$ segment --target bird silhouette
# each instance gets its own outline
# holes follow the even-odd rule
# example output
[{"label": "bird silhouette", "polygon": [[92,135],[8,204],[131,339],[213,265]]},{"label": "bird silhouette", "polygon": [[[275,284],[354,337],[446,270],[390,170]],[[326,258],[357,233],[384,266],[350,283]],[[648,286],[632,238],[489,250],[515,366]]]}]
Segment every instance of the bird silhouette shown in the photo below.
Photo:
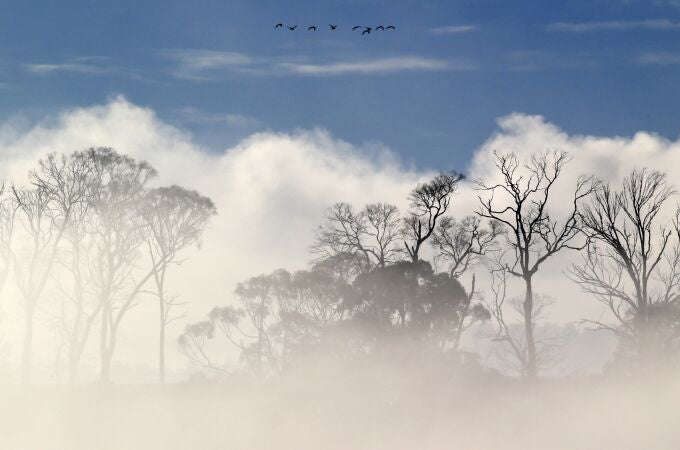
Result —
[{"label": "bird silhouette", "polygon": [[293,26],[288,26],[288,29],[292,31],[294,31],[297,27],[297,25]]},{"label": "bird silhouette", "polygon": [[332,30],[336,30],[337,26],[338,25],[329,24],[330,29]]},{"label": "bird silhouette", "polygon": [[306,30],[311,31],[316,31],[317,29],[317,27],[315,26],[311,26]]},{"label": "bird silhouette", "polygon": [[355,26],[351,29],[354,30],[361,28],[361,26]]},{"label": "bird silhouette", "polygon": [[281,28],[283,27],[283,23],[279,23],[275,25],[275,29]]},{"label": "bird silhouette", "polygon": [[376,27],[376,30],[383,30],[385,29],[384,26],[380,25],[381,26]]},{"label": "bird silhouette", "polygon": [[394,30],[396,29],[395,26],[391,25],[389,26],[388,26],[384,29],[390,29]]},{"label": "bird silhouette", "polygon": [[372,28],[370,27],[366,27],[361,34],[363,35],[366,34],[370,34],[372,30]]}]

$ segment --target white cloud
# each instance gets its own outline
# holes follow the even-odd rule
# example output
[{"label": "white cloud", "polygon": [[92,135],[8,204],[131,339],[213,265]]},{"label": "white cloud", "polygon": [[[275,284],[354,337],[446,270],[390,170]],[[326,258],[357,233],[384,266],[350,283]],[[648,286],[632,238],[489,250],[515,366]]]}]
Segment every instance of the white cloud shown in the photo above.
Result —
[{"label": "white cloud", "polygon": [[558,22],[547,25],[546,29],[550,31],[576,33],[581,33],[601,31],[618,31],[641,30],[676,30],[680,29],[680,22],[675,22],[665,19],[647,19],[649,20],[627,21],[609,21],[587,22]]},{"label": "white cloud", "polygon": [[452,25],[450,26],[446,26],[436,27],[429,30],[431,33],[436,34],[442,35],[449,34],[458,34],[467,33],[478,30],[478,27],[475,25]]},{"label": "white cloud", "polygon": [[[195,144],[190,134],[164,123],[149,109],[139,107],[120,97],[104,105],[71,109],[31,127],[14,125],[10,122],[0,126],[0,177],[21,182],[38,158],[51,151],[68,152],[94,146],[109,146],[136,158],[148,161],[160,171],[157,183],[168,184],[175,183],[195,189],[211,197],[216,203],[218,214],[204,236],[202,250],[192,251],[187,261],[179,268],[171,290],[189,303],[189,319],[199,319],[214,305],[230,303],[235,283],[249,277],[281,267],[304,268],[309,260],[308,246],[312,243],[314,227],[319,223],[326,208],[336,201],[348,201],[360,205],[370,201],[387,200],[405,207],[406,192],[425,174],[403,167],[389,151],[379,145],[358,147],[334,138],[324,130],[307,130],[288,134],[267,132],[254,134],[233,148],[213,153]],[[120,354],[130,363],[147,361],[153,353],[154,339],[149,327],[155,327],[154,304],[147,303],[135,309],[123,327]],[[3,309],[20,313],[16,298],[2,298]],[[176,349],[173,339],[183,326],[179,325],[170,330],[168,341],[169,352]],[[178,354],[170,354],[169,366],[182,366],[186,363]],[[40,355],[40,345],[49,346],[49,334],[45,334],[35,350]],[[15,321],[14,337],[18,339],[21,321]],[[43,348],[43,355],[53,355],[52,349]]]},{"label": "white cloud", "polygon": [[370,60],[336,62],[323,64],[283,63],[278,64],[277,67],[290,72],[303,75],[314,75],[325,76],[349,74],[381,74],[405,71],[419,71],[472,70],[476,67],[471,64],[459,61],[457,62],[413,56],[402,56],[398,57],[382,58]]},{"label": "white cloud", "polygon": [[118,75],[136,79],[142,79],[143,75],[140,70],[124,67],[116,63],[115,59],[101,56],[82,56],[84,57],[70,58],[61,62],[49,63],[28,63],[23,65],[24,69],[31,73],[39,75],[50,75],[60,73],[71,73],[83,75]]},{"label": "white cloud", "polygon": [[408,55],[385,57],[344,59],[319,62],[300,57],[280,57],[274,58],[260,57],[256,58],[242,53],[201,50],[175,50],[163,52],[165,56],[173,60],[176,64],[171,70],[171,74],[177,78],[195,81],[217,81],[229,73],[236,73],[252,75],[310,75],[323,76],[355,74],[368,75],[412,71],[472,70],[476,67],[470,63],[460,60],[449,61],[440,59]]},{"label": "white cloud", "polygon": [[[174,280],[171,290],[189,303],[189,321],[202,317],[211,306],[230,302],[234,284],[245,278],[283,266],[294,269],[304,267],[309,259],[308,247],[325,208],[336,201],[347,201],[358,205],[380,200],[392,202],[405,209],[407,192],[419,181],[432,175],[403,166],[387,149],[380,146],[355,146],[335,138],[324,130],[309,130],[292,133],[257,133],[228,149],[214,153],[195,144],[190,134],[164,123],[149,109],[139,107],[119,97],[104,105],[73,109],[28,127],[8,122],[0,125],[0,177],[21,181],[39,157],[50,151],[69,152],[91,146],[111,146],[136,158],[148,160],[159,170],[158,184],[176,183],[196,189],[214,199],[219,213],[207,231],[201,250],[192,251],[189,258],[178,270],[182,275]],[[499,120],[499,130],[477,149],[468,171],[469,178],[494,179],[493,150],[516,152],[521,157],[527,157],[533,152],[555,149],[569,151],[574,158],[557,187],[553,212],[559,215],[575,179],[581,173],[592,173],[615,182],[636,166],[649,166],[668,171],[671,180],[680,180],[680,143],[646,132],[639,132],[631,137],[603,137],[568,134],[539,116],[513,114]],[[536,291],[550,293],[557,297],[553,316],[555,320],[574,320],[600,312],[562,274],[571,256],[566,255],[551,261],[537,279]],[[141,363],[154,354],[155,314],[154,304],[144,303],[131,313],[130,320],[123,325],[120,353],[129,364]],[[468,183],[454,201],[456,215],[472,214],[476,207],[476,194]],[[168,363],[174,367],[182,367],[185,361],[173,352]],[[3,309],[17,309],[17,300],[5,295]],[[182,328],[177,326],[170,330],[169,349],[175,351],[171,341]],[[49,345],[48,335],[40,340],[42,346]],[[479,277],[479,286],[484,292],[483,279]]]},{"label": "white cloud", "polygon": [[211,72],[218,70],[242,68],[251,66],[255,61],[248,55],[242,53],[197,49],[177,49],[173,50],[164,51],[163,55],[175,61],[177,65],[173,68],[172,73],[175,77],[190,80],[207,80],[212,79]]},{"label": "white cloud", "polygon": [[183,120],[190,123],[217,124],[223,124],[234,127],[252,128],[262,124],[258,119],[239,114],[227,113],[209,113],[193,107],[183,107],[175,110],[175,113]]},{"label": "white cloud", "polygon": [[72,72],[86,74],[98,74],[105,73],[106,71],[96,66],[79,63],[58,63],[54,64],[44,63],[33,63],[31,64],[26,64],[25,67],[29,72],[40,74],[46,74],[56,72]]}]

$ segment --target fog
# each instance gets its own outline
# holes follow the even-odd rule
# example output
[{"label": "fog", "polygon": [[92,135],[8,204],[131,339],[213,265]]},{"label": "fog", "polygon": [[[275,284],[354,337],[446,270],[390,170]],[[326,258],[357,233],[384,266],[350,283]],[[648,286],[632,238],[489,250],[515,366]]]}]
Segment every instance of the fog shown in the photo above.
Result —
[{"label": "fog", "polygon": [[119,385],[104,389],[93,386],[80,386],[76,389],[36,386],[27,391],[16,388],[2,393],[3,408],[0,426],[3,448],[20,449],[179,449],[266,448],[289,449],[371,449],[452,448],[485,449],[602,449],[678,448],[677,404],[680,399],[677,377],[653,375],[653,382],[587,379],[575,380],[545,380],[535,387],[511,380],[461,380],[448,377],[436,377],[424,370],[396,365],[329,374],[318,368],[280,380],[251,384],[233,380],[221,385],[173,385],[162,388],[152,385]]},{"label": "fog", "polygon": [[3,189],[0,201],[0,402],[0,447],[11,449],[413,448],[526,449],[565,448],[678,448],[680,319],[680,220],[676,185],[680,144],[643,132],[625,137],[570,136],[541,117],[515,114],[499,119],[497,131],[477,149],[469,167],[425,170],[410,166],[379,143],[349,144],[322,130],[256,133],[223,152],[200,147],[189,133],[164,122],[152,111],[115,97],[108,104],[66,111],[37,123],[6,122],[0,129]]}]

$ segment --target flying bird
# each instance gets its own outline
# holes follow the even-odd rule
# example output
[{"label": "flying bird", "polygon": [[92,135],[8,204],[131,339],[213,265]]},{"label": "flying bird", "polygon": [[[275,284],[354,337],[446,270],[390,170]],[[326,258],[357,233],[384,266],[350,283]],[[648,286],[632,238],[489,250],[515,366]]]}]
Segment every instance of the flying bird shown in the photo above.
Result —
[{"label": "flying bird", "polygon": [[386,29],[390,29],[394,30],[396,29],[395,26],[391,25],[389,26],[387,26]]},{"label": "flying bird", "polygon": [[380,25],[381,26],[376,27],[376,30],[383,30],[385,29],[384,26]]},{"label": "flying bird", "polygon": [[351,29],[354,30],[356,30],[362,27],[360,26],[355,26]]},{"label": "flying bird", "polygon": [[275,29],[281,28],[283,27],[283,23],[279,23],[275,25]]},{"label": "flying bird", "polygon": [[337,26],[338,25],[329,24],[330,29],[332,30],[336,30]]},{"label": "flying bird", "polygon": [[297,27],[297,25],[293,26],[288,26],[288,29],[292,31],[294,31]]},{"label": "flying bird", "polygon": [[363,35],[366,34],[370,34],[370,33],[372,30],[372,28],[370,27],[366,27],[361,34]]},{"label": "flying bird", "polygon": [[306,30],[311,31],[316,31],[317,29],[317,27],[315,26],[311,26]]}]

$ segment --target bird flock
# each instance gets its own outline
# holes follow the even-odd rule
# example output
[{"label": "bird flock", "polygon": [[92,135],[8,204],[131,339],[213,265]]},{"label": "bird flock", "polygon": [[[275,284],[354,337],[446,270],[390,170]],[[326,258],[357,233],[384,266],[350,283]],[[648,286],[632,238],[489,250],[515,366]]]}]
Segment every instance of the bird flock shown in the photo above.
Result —
[{"label": "bird flock", "polygon": [[[374,31],[397,30],[394,25],[383,26],[385,25],[380,25],[374,28],[369,26],[357,25],[351,28],[352,32],[353,31],[361,30],[361,35],[368,35]],[[295,31],[298,27],[297,23],[296,25],[285,25],[286,28],[290,31]],[[338,25],[328,24],[330,31],[335,31],[338,29]],[[307,27],[307,31],[317,31],[317,25],[312,25]],[[283,29],[285,24],[281,23],[278,23],[273,27],[276,29]]]}]

